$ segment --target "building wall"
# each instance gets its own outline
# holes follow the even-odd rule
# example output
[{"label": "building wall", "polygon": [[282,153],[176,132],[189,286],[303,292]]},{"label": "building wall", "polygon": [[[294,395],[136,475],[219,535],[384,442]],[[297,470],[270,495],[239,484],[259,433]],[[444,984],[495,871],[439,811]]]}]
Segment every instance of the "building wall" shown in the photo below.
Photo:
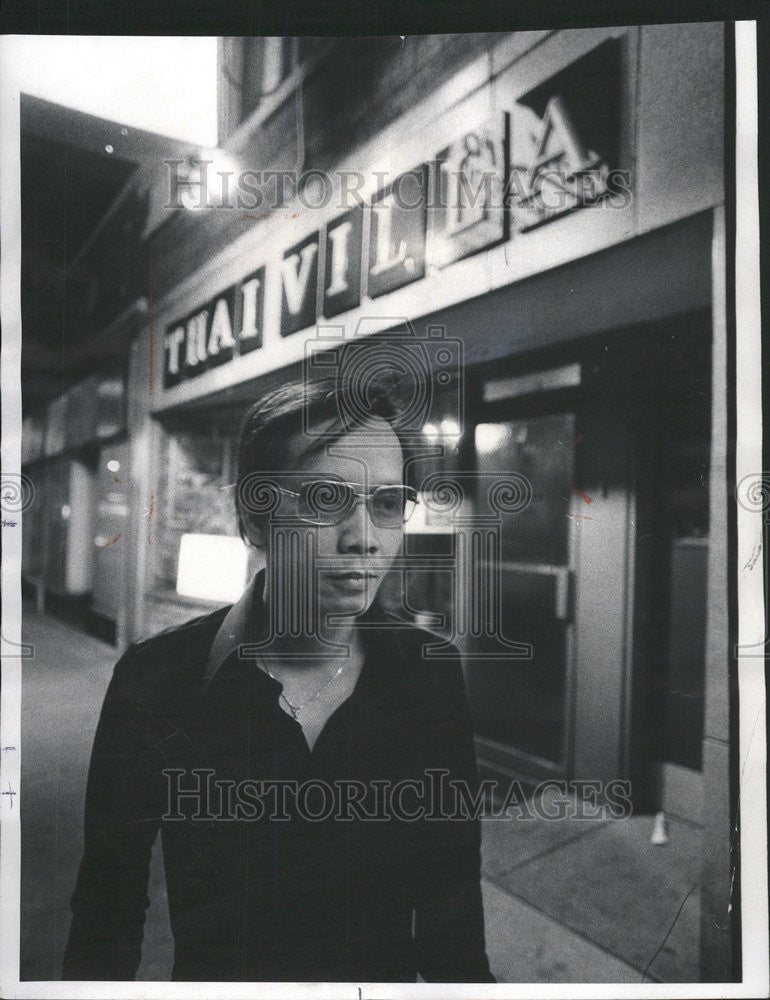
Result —
[{"label": "building wall", "polygon": [[[299,109],[292,94],[265,121],[259,121],[238,143],[235,156],[246,167],[257,170],[306,169],[332,169],[354,150],[375,139],[389,125],[474,60],[488,60],[494,34],[412,36],[405,45],[398,37],[335,39],[326,56],[301,84],[302,104]],[[209,212],[204,219],[184,211],[177,213],[152,240],[149,250],[153,259],[153,283],[156,296],[160,298],[186,276],[210,262],[213,255],[247,233],[264,229],[253,213],[233,210]],[[302,120],[305,155],[300,163],[297,158],[299,139],[298,115]]]},{"label": "building wall", "polygon": [[[489,114],[510,114],[513,158],[522,97],[610,38],[619,41],[621,70],[617,85],[620,110],[619,163],[630,172],[631,196],[627,204],[610,208],[585,208],[527,232],[514,232],[507,241],[443,268],[373,303],[366,299],[343,318],[349,333],[365,317],[371,330],[387,326],[383,316],[417,316],[467,300],[565,264],[712,207],[722,201],[722,107],[721,68],[722,24],[697,24],[666,30],[647,26],[517,34],[492,42],[492,36],[478,36],[484,52],[472,59],[468,50],[452,55],[455,73],[370,140],[355,146],[353,131],[347,151],[336,156],[335,170],[359,170],[367,177],[368,195],[376,188],[375,172],[383,168],[392,177],[430,158],[459,128],[472,127]],[[264,347],[222,369],[199,376],[186,388],[164,393],[156,383],[153,408],[177,404],[302,358],[303,334],[283,340],[277,330],[281,291],[276,266],[284,251],[341,213],[336,203],[310,211],[296,200],[255,221],[254,213],[227,207],[196,213],[178,209],[151,237],[146,250],[152,259],[156,371],[163,367],[163,332],[169,323],[261,264],[267,264]],[[282,104],[265,125],[282,120],[285,146],[269,156],[272,162],[295,163],[295,101]],[[319,97],[313,89],[328,77],[323,63],[302,87],[304,107]],[[369,106],[368,93],[359,101],[376,122],[378,105]],[[308,147],[304,169],[317,168],[312,148]],[[257,161],[243,154],[246,167],[257,169]],[[326,170],[333,160],[326,151],[320,161]],[[389,90],[376,92],[384,108]],[[448,55],[439,64],[446,73]]]}]

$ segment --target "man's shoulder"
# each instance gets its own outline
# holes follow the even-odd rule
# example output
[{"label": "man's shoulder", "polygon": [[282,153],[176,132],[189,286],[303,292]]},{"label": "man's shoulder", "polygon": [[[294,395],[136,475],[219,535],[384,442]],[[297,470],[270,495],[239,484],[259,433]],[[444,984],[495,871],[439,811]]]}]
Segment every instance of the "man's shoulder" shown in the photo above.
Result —
[{"label": "man's shoulder", "polygon": [[177,625],[171,626],[148,637],[136,641],[128,648],[136,654],[147,654],[155,651],[184,645],[188,643],[196,644],[209,633],[214,637],[231,606],[227,605]]},{"label": "man's shoulder", "polygon": [[176,625],[169,627],[148,637],[134,642],[126,650],[116,665],[115,678],[139,689],[154,688],[183,677],[190,678],[202,672],[212,643],[230,607],[226,606]]}]

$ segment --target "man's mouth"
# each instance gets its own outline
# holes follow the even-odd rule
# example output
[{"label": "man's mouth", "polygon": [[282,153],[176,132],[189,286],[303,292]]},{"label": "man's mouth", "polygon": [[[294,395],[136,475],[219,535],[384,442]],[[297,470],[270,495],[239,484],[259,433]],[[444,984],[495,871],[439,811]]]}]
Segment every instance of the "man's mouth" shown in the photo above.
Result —
[{"label": "man's mouth", "polygon": [[359,581],[372,580],[376,579],[376,574],[366,571],[349,571],[345,572],[332,572],[326,574],[332,579],[338,580]]}]

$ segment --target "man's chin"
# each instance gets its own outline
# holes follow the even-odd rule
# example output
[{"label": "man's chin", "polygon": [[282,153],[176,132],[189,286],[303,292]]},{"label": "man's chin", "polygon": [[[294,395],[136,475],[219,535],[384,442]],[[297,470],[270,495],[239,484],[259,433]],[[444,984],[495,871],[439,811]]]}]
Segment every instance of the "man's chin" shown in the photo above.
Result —
[{"label": "man's chin", "polygon": [[371,605],[378,590],[374,583],[360,588],[351,588],[335,585],[335,581],[324,581],[319,593],[319,608],[322,614],[334,614],[341,613],[348,614],[353,617],[365,613]]}]

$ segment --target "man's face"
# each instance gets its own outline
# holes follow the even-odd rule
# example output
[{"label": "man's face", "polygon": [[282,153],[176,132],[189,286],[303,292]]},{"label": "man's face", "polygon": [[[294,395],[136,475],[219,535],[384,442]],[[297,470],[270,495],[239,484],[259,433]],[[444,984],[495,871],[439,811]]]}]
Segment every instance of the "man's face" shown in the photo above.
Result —
[{"label": "man's face", "polygon": [[[284,546],[282,555],[274,548],[274,557],[281,560],[280,568],[287,584],[292,577],[307,585],[311,573],[314,603],[322,621],[329,612],[360,614],[369,608],[385,575],[399,551],[404,534],[400,513],[386,524],[388,508],[387,493],[385,503],[379,502],[372,511],[363,498],[357,497],[349,510],[335,524],[301,524],[292,516],[292,532],[298,529],[303,544],[290,554]],[[285,451],[287,466],[291,472],[291,489],[296,491],[300,482],[313,484],[324,494],[323,482],[353,484],[357,493],[371,493],[379,486],[403,486],[403,453],[397,436],[385,420],[374,419],[367,424],[307,454],[311,439],[300,432],[289,438]],[[302,514],[303,509],[296,497],[286,496],[282,502],[281,514]],[[316,565],[310,565],[309,550],[315,549]]]}]

